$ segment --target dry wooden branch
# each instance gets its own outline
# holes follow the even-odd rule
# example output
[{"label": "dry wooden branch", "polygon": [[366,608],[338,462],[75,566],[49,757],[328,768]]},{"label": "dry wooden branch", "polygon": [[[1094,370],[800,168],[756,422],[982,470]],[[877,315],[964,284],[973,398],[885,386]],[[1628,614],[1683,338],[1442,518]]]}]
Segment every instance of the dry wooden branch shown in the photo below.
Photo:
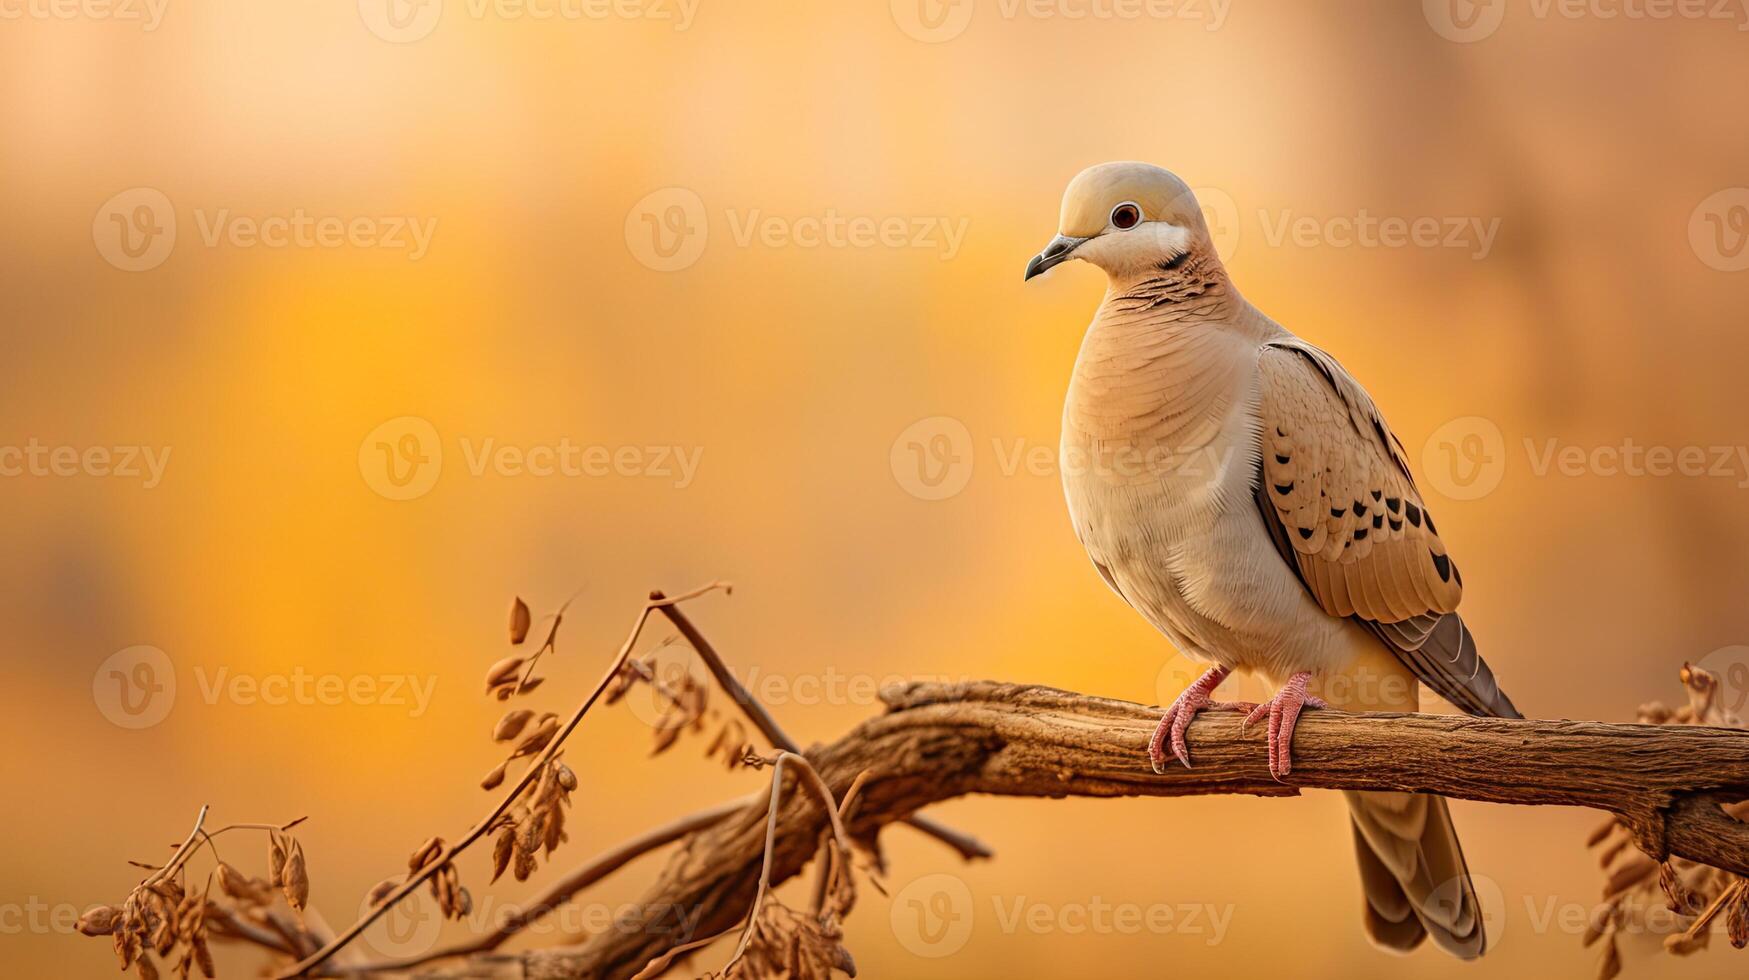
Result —
[{"label": "dry wooden branch", "polygon": [[[1486,802],[1590,807],[1615,813],[1632,829],[1637,844],[1656,860],[1675,854],[1741,874],[1749,874],[1749,826],[1722,813],[1720,803],[1749,798],[1749,731],[1560,721],[1507,721],[1431,715],[1358,715],[1319,710],[1302,716],[1295,738],[1295,768],[1286,784],[1270,779],[1262,730],[1240,736],[1238,717],[1222,713],[1199,716],[1187,736],[1197,768],[1153,774],[1144,750],[1159,709],[1035,686],[977,682],[964,684],[915,683],[885,692],[889,712],[806,754],[834,794],[841,797],[863,771],[870,771],[847,829],[863,841],[924,806],[972,793],[1053,798],[1233,794],[1286,797],[1304,788],[1412,791]],[[657,915],[677,907],[696,912],[699,934],[720,932],[737,923],[754,898],[765,850],[766,804],[763,800],[689,837],[641,904]],[[483,957],[424,975],[430,978],[629,978],[681,939],[668,930],[632,922],[592,937],[579,948]],[[796,794],[784,803],[770,860],[773,884],[796,874],[813,854],[828,816],[808,794]]]}]

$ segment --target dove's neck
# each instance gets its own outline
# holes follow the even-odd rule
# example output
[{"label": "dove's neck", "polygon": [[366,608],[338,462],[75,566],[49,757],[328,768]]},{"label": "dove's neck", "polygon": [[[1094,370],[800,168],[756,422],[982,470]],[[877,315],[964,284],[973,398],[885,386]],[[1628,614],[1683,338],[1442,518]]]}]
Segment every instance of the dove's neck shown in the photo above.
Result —
[{"label": "dove's neck", "polygon": [[1141,452],[1167,447],[1176,452],[1203,447],[1223,428],[1232,409],[1246,398],[1252,384],[1258,345],[1282,331],[1239,295],[1219,262],[1211,260],[1113,281],[1083,341],[1068,393],[1064,419],[1064,439],[1092,445],[1121,444]]}]

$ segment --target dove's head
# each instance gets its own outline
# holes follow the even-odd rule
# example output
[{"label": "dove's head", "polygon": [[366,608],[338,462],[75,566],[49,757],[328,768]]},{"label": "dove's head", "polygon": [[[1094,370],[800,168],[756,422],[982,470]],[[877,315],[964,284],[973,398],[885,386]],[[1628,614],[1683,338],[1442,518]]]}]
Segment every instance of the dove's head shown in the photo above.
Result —
[{"label": "dove's head", "polygon": [[1025,276],[1028,280],[1070,259],[1084,260],[1104,270],[1114,282],[1177,268],[1191,258],[1204,257],[1219,262],[1203,214],[1192,192],[1176,175],[1160,167],[1138,162],[1115,162],[1094,166],[1077,175],[1070,183],[1063,197],[1058,234],[1027,266]]}]

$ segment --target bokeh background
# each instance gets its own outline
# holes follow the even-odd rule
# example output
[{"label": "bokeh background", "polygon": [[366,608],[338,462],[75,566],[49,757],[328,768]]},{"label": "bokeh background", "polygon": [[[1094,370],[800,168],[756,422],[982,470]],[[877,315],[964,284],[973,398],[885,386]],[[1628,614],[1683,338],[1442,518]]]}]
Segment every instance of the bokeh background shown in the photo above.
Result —
[{"label": "bokeh background", "polygon": [[[1510,2],[1007,3],[1002,0],[488,5],[476,0],[78,4],[0,4],[1,438],[0,623],[6,636],[0,954],[7,976],[113,976],[109,944],[69,934],[79,908],[120,898],[208,802],[218,823],[304,816],[316,909],[335,926],[428,834],[458,835],[487,805],[475,782],[496,760],[480,672],[504,652],[504,608],[515,593],[546,613],[575,593],[543,697],[561,711],[596,677],[646,591],[731,579],[736,593],[695,603],[695,618],[802,742],[831,739],[879,709],[871,688],[888,679],[1002,677],[1154,703],[1177,695],[1196,669],[1102,586],[1070,532],[1053,463],[1062,394],[1101,276],[1079,264],[1022,287],[1021,267],[1053,233],[1060,190],[1081,167],[1112,158],[1158,161],[1202,189],[1242,291],[1363,378],[1423,467],[1423,485],[1469,582],[1465,613],[1517,703],[1536,716],[1627,720],[1649,698],[1680,700],[1679,665],[1708,662],[1749,692],[1746,499],[1749,138],[1739,102],[1749,80],[1742,9],[1639,17]],[[889,832],[891,900],[865,889],[848,941],[867,977],[1117,974],[1476,975],[1428,948],[1403,965],[1366,946],[1342,801],[1315,793],[1299,800],[956,801],[935,815],[990,842],[998,859],[968,866],[914,832]],[[1596,957],[1578,939],[1600,879],[1583,842],[1594,813],[1458,804],[1453,808],[1494,913],[1490,973],[1589,975]],[[755,789],[763,775],[721,772],[696,741],[651,760],[645,716],[623,708],[592,715],[567,756],[583,781],[562,868],[667,818]],[[1746,959],[1718,943],[1692,961],[1635,952],[1632,977],[1740,977]],[[1386,218],[1472,228],[1449,245],[1353,240],[1344,228]],[[1636,472],[1607,454],[1628,445],[1704,452],[1707,473]],[[634,898],[661,864],[653,857],[584,896],[597,911]],[[578,470],[542,476],[489,451],[568,447]],[[1170,928],[1100,928],[1084,912],[1176,909]],[[260,695],[301,676],[360,685],[339,698]],[[341,222],[274,246],[255,238],[300,217]],[[901,239],[874,241],[832,218],[904,222]],[[945,893],[956,933],[916,919]],[[539,881],[492,888],[500,903],[533,895]],[[484,855],[461,869],[483,897]],[[251,975],[253,952],[226,958],[232,975]],[[1551,445],[1582,462],[1542,467]]]}]

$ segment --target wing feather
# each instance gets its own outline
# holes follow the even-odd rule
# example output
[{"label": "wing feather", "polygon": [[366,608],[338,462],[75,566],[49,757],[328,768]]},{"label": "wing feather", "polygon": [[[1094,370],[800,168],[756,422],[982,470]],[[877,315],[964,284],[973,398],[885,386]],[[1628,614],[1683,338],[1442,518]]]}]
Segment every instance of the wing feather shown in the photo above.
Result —
[{"label": "wing feather", "polygon": [[1259,360],[1261,457],[1256,495],[1258,508],[1277,548],[1321,607],[1334,616],[1355,618],[1377,635],[1417,677],[1468,714],[1521,717],[1500,688],[1456,610],[1462,595],[1462,579],[1413,481],[1404,448],[1361,386],[1328,354],[1299,340],[1279,340],[1264,346]]}]

